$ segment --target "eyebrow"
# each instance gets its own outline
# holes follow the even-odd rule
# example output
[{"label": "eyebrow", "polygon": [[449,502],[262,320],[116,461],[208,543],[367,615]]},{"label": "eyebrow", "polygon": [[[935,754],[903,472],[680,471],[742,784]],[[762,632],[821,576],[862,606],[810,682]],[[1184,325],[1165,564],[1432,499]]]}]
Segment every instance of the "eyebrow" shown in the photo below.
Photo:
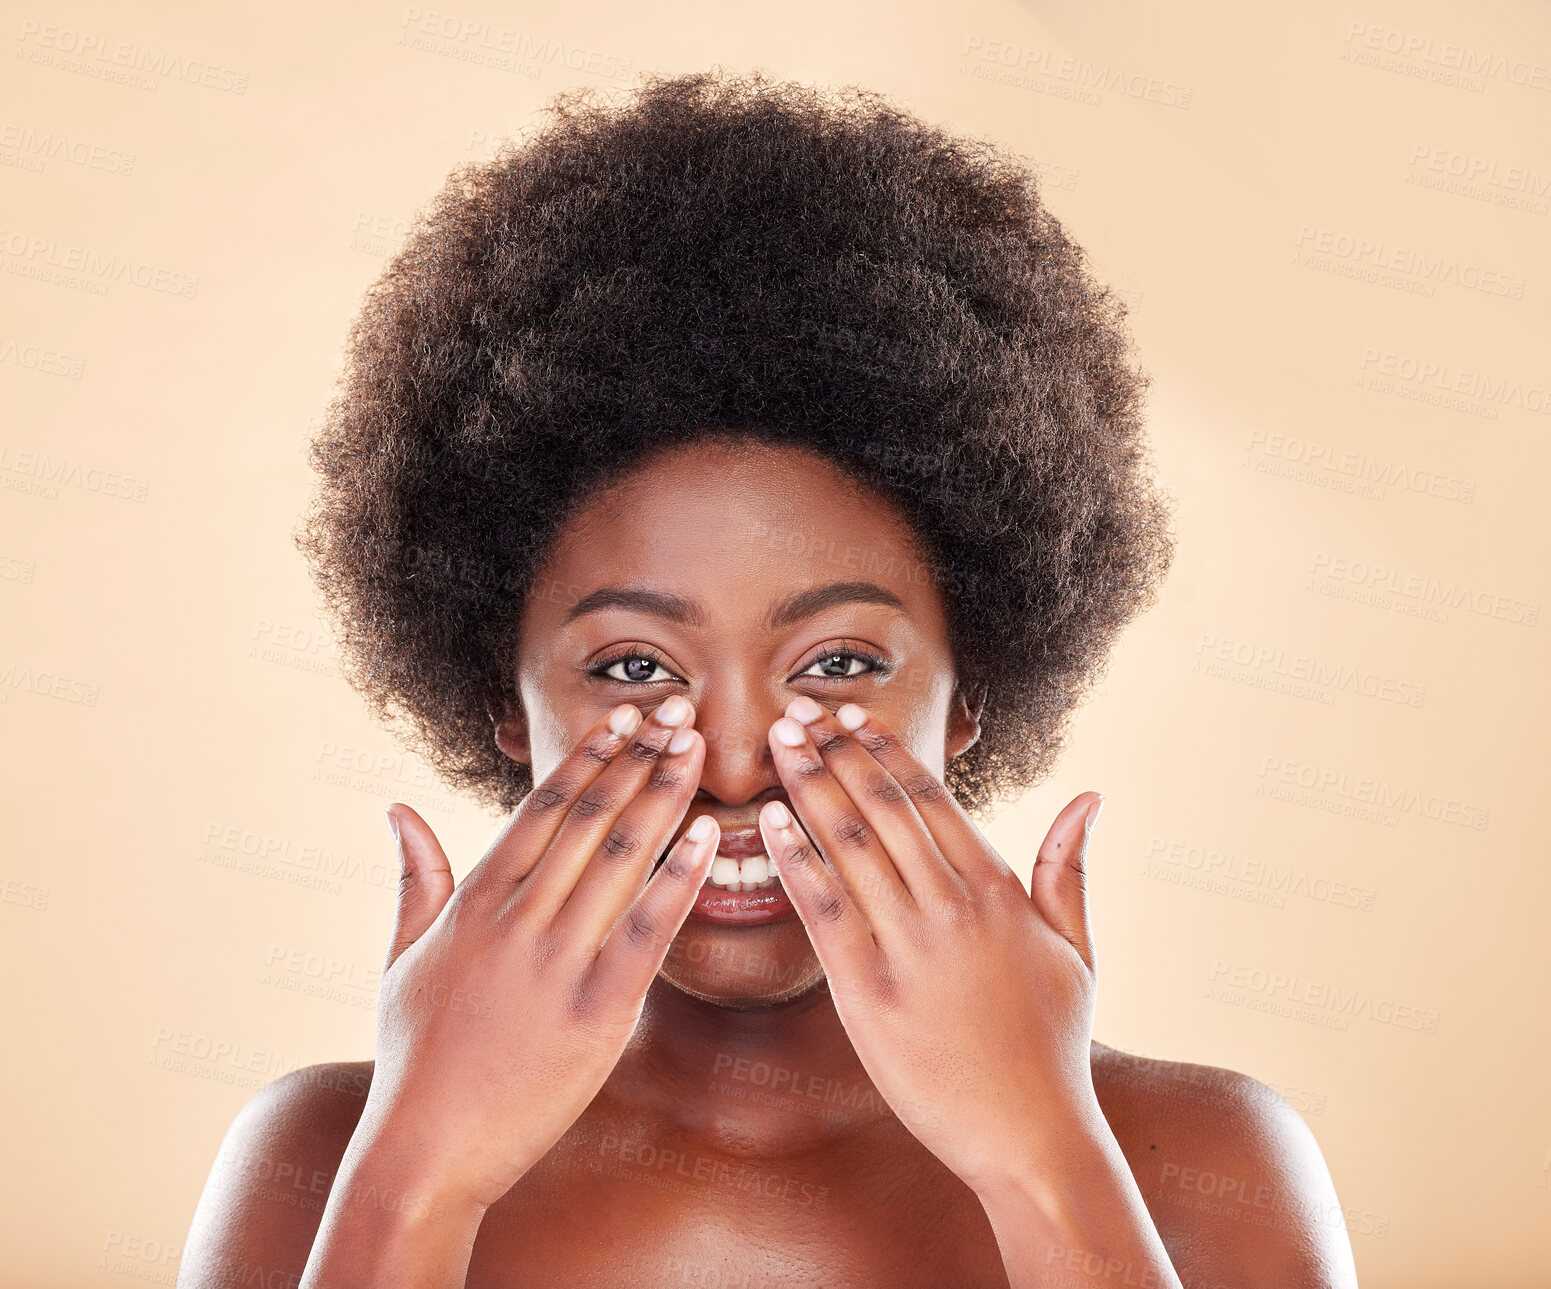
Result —
[{"label": "eyebrow", "polygon": [[[630,609],[682,625],[701,627],[705,626],[705,613],[697,602],[669,593],[619,586],[598,588],[583,597],[568,611],[565,621],[569,623],[586,614],[612,608]],[[904,612],[906,606],[897,595],[878,584],[867,581],[845,581],[832,583],[793,594],[772,610],[766,621],[767,629],[774,630],[808,618],[826,609],[845,603],[873,603]]]},{"label": "eyebrow", "polygon": [[774,609],[767,619],[767,628],[773,630],[805,619],[833,606],[849,603],[868,603],[882,605],[903,612],[906,606],[897,595],[876,583],[865,581],[846,581],[832,583],[794,594]]}]

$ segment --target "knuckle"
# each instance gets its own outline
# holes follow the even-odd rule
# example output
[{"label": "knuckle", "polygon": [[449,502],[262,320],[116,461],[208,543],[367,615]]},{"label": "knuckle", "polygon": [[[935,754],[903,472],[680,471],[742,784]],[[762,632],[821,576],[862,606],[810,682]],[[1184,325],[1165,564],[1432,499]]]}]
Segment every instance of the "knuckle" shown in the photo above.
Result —
[{"label": "knuckle", "polygon": [[830,924],[839,922],[847,915],[844,901],[834,891],[826,891],[819,896],[815,906],[815,916],[819,921]]},{"label": "knuckle", "polygon": [[530,791],[525,799],[530,814],[543,814],[562,808],[569,799],[569,793],[559,784],[547,782],[536,786]]},{"label": "knuckle", "polygon": [[568,1020],[574,1025],[580,1025],[587,1021],[593,1009],[592,993],[585,980],[578,980],[566,993],[565,1001]]},{"label": "knuckle", "polygon": [[778,866],[784,868],[788,866],[795,868],[805,866],[811,863],[814,858],[814,852],[811,844],[804,840],[790,842],[784,847],[778,859]]},{"label": "knuckle", "polygon": [[666,874],[666,879],[675,882],[689,881],[695,870],[686,860],[685,853],[681,847],[675,847],[669,853],[663,864]]},{"label": "knuckle", "polygon": [[794,766],[794,771],[802,780],[814,780],[822,778],[829,774],[828,768],[822,759],[803,755],[797,759]]},{"label": "knuckle", "polygon": [[930,804],[943,800],[948,793],[944,784],[934,776],[928,773],[909,775],[902,786],[912,801]]},{"label": "knuckle", "polygon": [[650,764],[660,761],[664,754],[664,749],[642,741],[637,740],[629,744],[627,754],[633,761]]},{"label": "knuckle", "polygon": [[894,735],[876,727],[874,723],[870,724],[856,736],[873,756],[887,755],[897,750],[900,744]]},{"label": "knuckle", "polygon": [[891,805],[899,804],[907,799],[907,793],[893,776],[885,772],[879,772],[868,776],[864,786],[867,794],[873,799],[881,803]]},{"label": "knuckle", "polygon": [[622,931],[627,944],[639,948],[649,947],[656,942],[658,932],[656,921],[650,914],[638,908],[632,908],[627,913],[622,925]]},{"label": "knuckle", "polygon": [[837,840],[851,847],[859,849],[869,846],[874,836],[873,831],[863,818],[855,813],[846,813],[834,824],[834,833]]},{"label": "knuckle", "polygon": [[641,847],[641,836],[632,830],[621,826],[615,826],[605,837],[599,847],[600,853],[610,858],[618,860],[628,860],[636,854]]},{"label": "knuckle", "polygon": [[604,789],[594,788],[585,792],[576,799],[571,812],[582,819],[592,818],[607,812],[613,807],[613,795]]},{"label": "knuckle", "polygon": [[894,1007],[901,997],[901,983],[896,974],[886,962],[880,962],[870,974],[870,992],[875,1006],[886,1009]]},{"label": "knuckle", "polygon": [[688,775],[682,767],[669,762],[658,763],[648,778],[648,785],[651,790],[663,792],[674,792],[686,782]]},{"label": "knuckle", "polygon": [[844,731],[840,731],[809,727],[809,737],[819,751],[833,753],[839,751],[847,741],[851,741],[851,735]]},{"label": "knuckle", "polygon": [[575,750],[578,759],[596,766],[606,766],[612,763],[617,749],[617,743],[611,738],[590,738],[582,741]]}]

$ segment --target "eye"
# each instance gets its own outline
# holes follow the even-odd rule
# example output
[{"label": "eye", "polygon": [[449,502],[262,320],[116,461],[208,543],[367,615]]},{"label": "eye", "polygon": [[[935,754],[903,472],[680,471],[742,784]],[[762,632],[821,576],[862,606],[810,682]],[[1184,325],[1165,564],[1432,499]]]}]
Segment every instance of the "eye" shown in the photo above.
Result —
[{"label": "eye", "polygon": [[[890,669],[887,659],[877,652],[860,645],[848,642],[842,646],[828,648],[818,656],[799,674],[808,677],[830,680],[846,680],[872,673],[882,674]],[[864,665],[859,668],[853,666],[859,663]]]},{"label": "eye", "polygon": [[[630,649],[600,660],[588,668],[588,675],[628,684],[649,684],[660,683],[666,679],[678,679],[662,664],[659,654],[652,650]],[[621,670],[623,674],[616,672],[616,668]],[[661,671],[664,675],[653,675]]]}]

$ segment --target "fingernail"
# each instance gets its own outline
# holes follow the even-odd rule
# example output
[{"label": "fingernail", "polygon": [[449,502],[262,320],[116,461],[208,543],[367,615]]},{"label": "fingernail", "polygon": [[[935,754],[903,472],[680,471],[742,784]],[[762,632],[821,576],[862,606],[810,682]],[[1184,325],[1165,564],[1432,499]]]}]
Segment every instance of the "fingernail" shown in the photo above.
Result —
[{"label": "fingernail", "polygon": [[1090,834],[1102,810],[1105,798],[1102,796],[1090,806],[1086,816],[1085,829],[1085,841]]},{"label": "fingernail", "polygon": [[822,715],[824,708],[809,696],[799,696],[792,701],[786,710],[788,716],[805,725],[819,719]]},{"label": "fingernail", "polygon": [[396,844],[400,841],[400,827],[396,816],[390,811],[385,811],[385,817],[391,833]]},{"label": "fingernail", "polygon": [[678,755],[686,751],[693,745],[694,735],[692,729],[678,729],[672,736],[667,745],[667,751],[671,754]]},{"label": "fingernail", "polygon": [[789,826],[791,822],[791,816],[785,805],[777,800],[768,804],[764,809],[764,816],[766,820],[772,827],[781,828]]},{"label": "fingernail", "polygon": [[782,717],[773,724],[772,730],[778,742],[789,747],[797,747],[802,745],[806,737],[803,727],[789,717]]},{"label": "fingernail", "polygon": [[691,712],[691,704],[680,695],[672,695],[656,709],[655,717],[659,724],[667,726],[679,725],[688,718]]},{"label": "fingernail", "polygon": [[849,731],[854,731],[867,721],[868,715],[866,711],[858,705],[853,703],[847,703],[838,708],[836,714],[839,723]]},{"label": "fingernail", "polygon": [[632,733],[641,721],[641,713],[632,705],[627,704],[614,709],[610,714],[608,721],[609,727],[614,734],[621,736],[626,736]]},{"label": "fingernail", "polygon": [[701,815],[695,820],[687,831],[686,836],[694,842],[701,842],[709,839],[715,830],[715,821],[711,816]]}]

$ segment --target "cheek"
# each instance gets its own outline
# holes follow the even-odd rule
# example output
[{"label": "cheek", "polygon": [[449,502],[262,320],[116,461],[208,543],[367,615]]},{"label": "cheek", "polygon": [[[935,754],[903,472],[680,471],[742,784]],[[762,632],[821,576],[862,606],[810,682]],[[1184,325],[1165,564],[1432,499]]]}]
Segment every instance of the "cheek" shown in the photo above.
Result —
[{"label": "cheek", "polygon": [[887,717],[891,727],[910,750],[927,767],[940,778],[945,768],[945,749],[947,734],[947,719],[951,690],[949,686],[936,683],[930,690],[905,693],[899,709]]},{"label": "cheek", "polygon": [[550,691],[524,684],[521,689],[523,708],[527,717],[534,782],[542,781],[578,743],[593,723],[578,704],[568,706],[556,702]]}]

